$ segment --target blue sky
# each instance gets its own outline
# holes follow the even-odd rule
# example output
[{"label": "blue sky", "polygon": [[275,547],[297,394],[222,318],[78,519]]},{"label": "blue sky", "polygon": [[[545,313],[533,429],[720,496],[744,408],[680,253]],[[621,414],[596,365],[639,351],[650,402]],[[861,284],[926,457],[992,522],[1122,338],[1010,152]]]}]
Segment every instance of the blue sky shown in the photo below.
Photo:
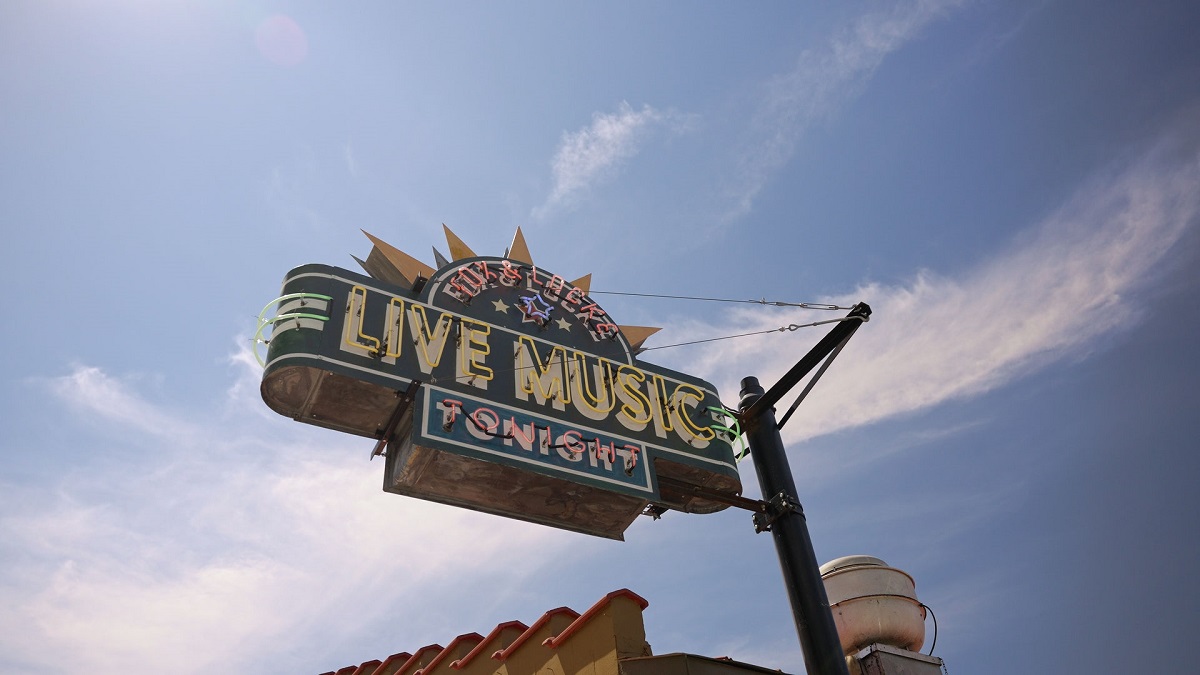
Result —
[{"label": "blue sky", "polygon": [[[382,493],[381,463],[366,461],[372,442],[284,420],[261,404],[251,342],[255,317],[292,266],[316,262],[348,267],[371,249],[360,227],[432,264],[446,223],[480,254],[500,255],[520,225],[536,261],[570,279],[592,272],[594,290],[872,305],[874,313],[783,431],[820,561],[865,552],[908,571],[940,621],[936,652],[953,672],[1131,672],[1189,642],[1197,626],[1197,398],[1200,268],[1200,12],[1192,2],[606,3],[363,3],[112,0],[104,3],[48,0],[0,6],[0,223],[5,235],[0,447],[0,672],[322,672],[570,605],[579,609],[624,586],[649,599],[645,622],[654,651],[725,655],[798,674],[804,670],[772,543],[740,511],[639,521],[616,543]],[[826,313],[597,295],[619,323],[664,326],[647,347],[821,320]],[[731,405],[746,374],[771,384],[825,332],[808,329],[646,353],[646,359],[712,380]],[[751,465],[742,465],[747,494],[758,496]]]}]

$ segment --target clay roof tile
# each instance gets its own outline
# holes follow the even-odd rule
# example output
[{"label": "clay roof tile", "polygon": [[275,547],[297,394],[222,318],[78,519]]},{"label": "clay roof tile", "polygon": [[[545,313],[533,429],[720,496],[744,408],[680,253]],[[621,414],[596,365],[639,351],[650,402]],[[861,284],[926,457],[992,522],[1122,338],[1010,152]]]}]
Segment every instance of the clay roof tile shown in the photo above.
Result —
[{"label": "clay roof tile", "polygon": [[382,662],[376,659],[362,663],[352,672],[352,675],[373,675],[381,664]]},{"label": "clay roof tile", "polygon": [[542,644],[548,647],[555,648],[568,639],[584,625],[603,610],[612,600],[618,597],[626,597],[638,604],[643,611],[649,604],[646,600],[629,589],[621,589],[608,594],[577,618],[573,622],[557,635],[546,639]]},{"label": "clay roof tile", "polygon": [[404,664],[411,658],[412,654],[405,652],[400,652],[391,655],[388,657],[372,671],[368,671],[362,675],[394,675],[400,668]]},{"label": "clay roof tile", "polygon": [[454,654],[459,648],[468,643],[474,646],[482,642],[485,638],[477,633],[474,632],[461,635],[457,637],[431,661],[413,675],[422,675],[423,673],[432,672],[440,663]]},{"label": "clay roof tile", "polygon": [[510,621],[498,625],[470,652],[450,665],[451,668],[457,670],[463,668],[474,659],[489,648],[504,630],[512,628],[518,628],[523,633],[530,628],[520,621]]},{"label": "clay roof tile", "polygon": [[524,643],[538,631],[555,616],[563,614],[571,615],[572,617],[576,618],[580,615],[568,607],[563,606],[546,612],[504,650],[495,652],[492,656],[493,659],[504,661]]},{"label": "clay roof tile", "polygon": [[398,668],[395,673],[408,675],[410,669],[419,665],[422,660],[428,656],[431,651],[436,650],[439,654],[444,648],[436,643],[425,646],[419,649]]}]

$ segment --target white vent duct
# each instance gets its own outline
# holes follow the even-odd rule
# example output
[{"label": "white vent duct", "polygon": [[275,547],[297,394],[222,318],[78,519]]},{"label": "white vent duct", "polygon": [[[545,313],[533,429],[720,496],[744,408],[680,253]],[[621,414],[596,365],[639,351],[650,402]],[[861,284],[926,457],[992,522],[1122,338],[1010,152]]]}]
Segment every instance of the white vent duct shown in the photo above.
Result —
[{"label": "white vent duct", "polygon": [[923,646],[925,635],[925,612],[915,593],[915,584],[911,576],[901,570],[890,567],[881,559],[864,555],[855,555],[836,559],[821,566],[820,571],[843,650],[846,655],[853,655],[866,646],[878,643],[918,653]]}]

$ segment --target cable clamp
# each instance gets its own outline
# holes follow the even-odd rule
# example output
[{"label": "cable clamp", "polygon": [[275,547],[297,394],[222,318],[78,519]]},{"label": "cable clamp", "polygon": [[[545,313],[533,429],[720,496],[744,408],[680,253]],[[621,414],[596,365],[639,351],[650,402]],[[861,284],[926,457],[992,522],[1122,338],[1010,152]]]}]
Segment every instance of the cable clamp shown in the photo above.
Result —
[{"label": "cable clamp", "polygon": [[756,533],[760,533],[770,531],[775,522],[780,518],[791,513],[802,513],[802,507],[799,502],[784,492],[781,492],[766,502],[766,512],[755,513],[753,519]]}]

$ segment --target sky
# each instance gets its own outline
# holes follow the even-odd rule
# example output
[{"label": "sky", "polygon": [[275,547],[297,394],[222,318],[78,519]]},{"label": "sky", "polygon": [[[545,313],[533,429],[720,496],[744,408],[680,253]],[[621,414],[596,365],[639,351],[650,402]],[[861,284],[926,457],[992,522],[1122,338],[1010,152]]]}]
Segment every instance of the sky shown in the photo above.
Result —
[{"label": "sky", "polygon": [[[870,305],[874,311],[782,431],[819,561],[870,554],[908,572],[938,619],[935,652],[953,673],[1126,672],[1179,655],[1196,633],[1200,444],[1195,346],[1200,323],[1200,7],[1189,1],[891,2],[336,3],[208,0],[16,0],[0,4],[0,223],[4,236],[0,381],[0,673],[320,673],[570,606],[581,611],[611,591],[626,587],[649,600],[644,619],[654,653],[689,652],[805,672],[773,545],[741,510],[637,520],[621,543],[383,493],[372,441],[288,421],[261,403],[254,319],[292,267],[316,262],[351,268],[371,250],[361,228],[433,265],[445,223],[479,254],[500,256],[521,226],[535,261],[569,279],[592,273],[592,291]],[[733,407],[743,376],[771,385],[824,335],[828,327],[775,330],[838,316],[814,310],[595,294],[619,324],[663,326],[642,358],[707,379]],[[740,465],[746,495],[759,497],[751,458]],[[762,331],[759,335],[678,347],[678,342]]]}]

